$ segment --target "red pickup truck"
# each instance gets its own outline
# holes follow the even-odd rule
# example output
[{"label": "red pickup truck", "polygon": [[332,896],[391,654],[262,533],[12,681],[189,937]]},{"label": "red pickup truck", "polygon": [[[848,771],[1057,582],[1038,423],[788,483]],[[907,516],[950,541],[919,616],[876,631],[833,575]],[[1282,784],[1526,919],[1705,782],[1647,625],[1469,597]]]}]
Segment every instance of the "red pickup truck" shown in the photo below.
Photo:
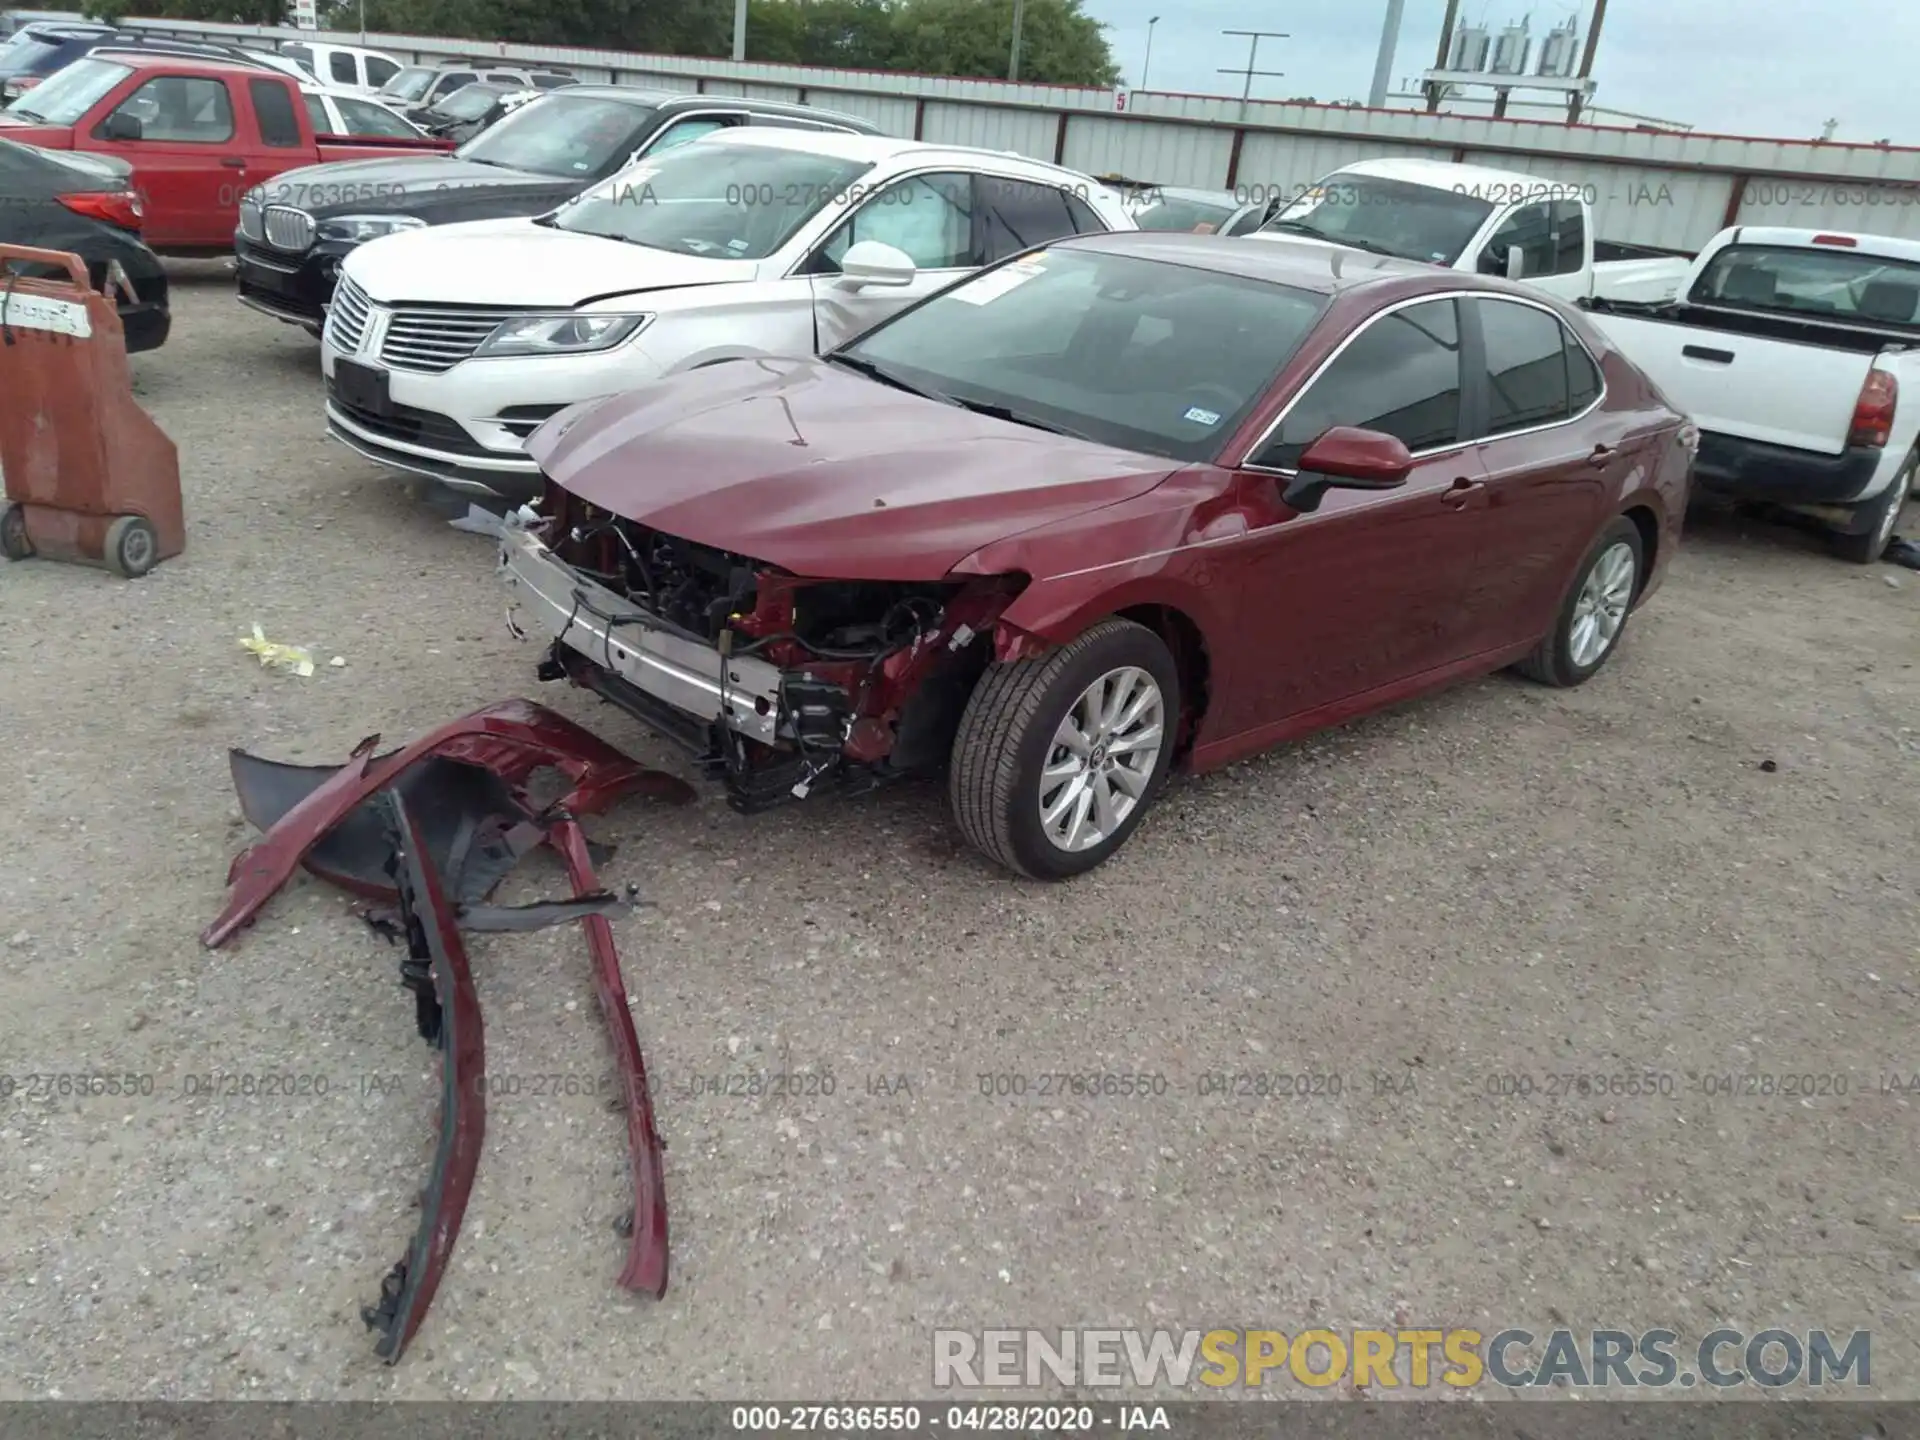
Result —
[{"label": "red pickup truck", "polygon": [[432,152],[452,149],[448,141],[378,137],[316,137],[297,81],[277,71],[240,62],[118,52],[83,58],[60,70],[0,112],[0,137],[49,149],[109,154],[129,162],[144,211],[143,238],[156,251],[185,255],[231,252],[241,195],[284,171],[339,160],[376,158],[412,151]]}]

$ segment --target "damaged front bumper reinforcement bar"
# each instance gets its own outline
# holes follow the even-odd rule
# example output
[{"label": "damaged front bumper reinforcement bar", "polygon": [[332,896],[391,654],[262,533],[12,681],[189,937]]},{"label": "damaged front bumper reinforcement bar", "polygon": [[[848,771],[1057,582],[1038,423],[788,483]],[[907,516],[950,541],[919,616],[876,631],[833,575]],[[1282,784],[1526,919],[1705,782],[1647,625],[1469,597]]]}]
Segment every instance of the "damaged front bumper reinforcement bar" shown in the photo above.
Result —
[{"label": "damaged front bumper reinforcement bar", "polygon": [[454,911],[427,851],[424,836],[399,793],[385,792],[380,798],[389,822],[388,836],[393,851],[392,876],[408,955],[401,963],[402,984],[415,995],[417,1027],[422,1038],[441,1051],[441,1126],[433,1169],[422,1198],[420,1224],[408,1252],[383,1279],[379,1303],[361,1309],[364,1322],[379,1333],[375,1353],[395,1364],[421,1323],[442,1278],[473,1189],[485,1130],[485,1055],[482,1017]]},{"label": "damaged front bumper reinforcement bar", "polygon": [[[663,1156],[647,1076],[608,917],[632,903],[603,889],[595,871],[610,852],[589,842],[578,820],[635,793],[684,804],[694,796],[685,782],[639,764],[555,711],[514,699],[454,720],[398,751],[377,755],[378,735],[363,740],[340,767],[285,765],[234,750],[230,762],[243,814],[263,833],[229,868],[229,901],[201,938],[213,949],[250,924],[298,867],[386,908],[366,914],[376,931],[408,945],[402,980],[417,996],[421,1034],[444,1050],[441,1148],[414,1246],[384,1281],[381,1300],[363,1313],[382,1332],[377,1351],[391,1364],[412,1337],[440,1279],[471,1188],[484,1120],[482,1022],[459,938],[461,931],[515,933],[577,921],[585,928],[598,998],[625,1094],[634,1192],[629,1252],[618,1281],[624,1288],[663,1297],[669,1270]],[[572,897],[516,906],[493,905],[488,898],[519,861],[542,844],[555,851],[567,870]],[[550,804],[536,807],[527,790],[534,773],[551,769],[564,776],[569,788]]]}]

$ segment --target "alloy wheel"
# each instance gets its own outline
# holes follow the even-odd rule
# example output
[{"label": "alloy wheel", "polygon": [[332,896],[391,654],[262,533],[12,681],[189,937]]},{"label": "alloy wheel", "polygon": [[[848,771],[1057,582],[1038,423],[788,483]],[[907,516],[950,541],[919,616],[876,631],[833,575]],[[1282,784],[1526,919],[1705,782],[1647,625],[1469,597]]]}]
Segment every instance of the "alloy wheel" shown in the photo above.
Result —
[{"label": "alloy wheel", "polygon": [[1633,597],[1637,565],[1632,548],[1623,541],[1617,541],[1602,552],[1588,572],[1574,607],[1567,651],[1574,665],[1584,670],[1596,665],[1611,648],[1623,627]]},{"label": "alloy wheel", "polygon": [[1037,798],[1044,835],[1058,848],[1071,853],[1091,849],[1116,833],[1145,797],[1165,741],[1165,703],[1158,683],[1145,669],[1129,666],[1113,669],[1092,682],[1074,701],[1058,725],[1041,776]]}]

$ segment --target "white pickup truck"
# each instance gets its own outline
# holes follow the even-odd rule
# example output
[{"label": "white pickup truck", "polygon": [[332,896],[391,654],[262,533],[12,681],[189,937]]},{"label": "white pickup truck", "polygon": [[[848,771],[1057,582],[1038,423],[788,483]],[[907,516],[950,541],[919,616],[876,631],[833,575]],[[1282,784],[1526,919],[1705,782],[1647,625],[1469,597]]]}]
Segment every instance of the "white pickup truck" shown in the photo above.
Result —
[{"label": "white pickup truck", "polygon": [[1665,300],[1675,295],[1692,257],[1594,239],[1591,206],[1582,187],[1485,167],[1416,159],[1385,159],[1352,164],[1310,185],[1249,238],[1319,242],[1398,256],[1459,270],[1523,280],[1563,299]]},{"label": "white pickup truck", "polygon": [[1785,506],[1821,519],[1834,529],[1837,553],[1860,564],[1877,562],[1893,534],[1920,459],[1920,242],[1876,235],[1737,226],[1721,233],[1697,256],[1673,302],[1645,306],[1602,298],[1585,306],[1611,341],[1703,432],[1694,477],[1701,491]]}]

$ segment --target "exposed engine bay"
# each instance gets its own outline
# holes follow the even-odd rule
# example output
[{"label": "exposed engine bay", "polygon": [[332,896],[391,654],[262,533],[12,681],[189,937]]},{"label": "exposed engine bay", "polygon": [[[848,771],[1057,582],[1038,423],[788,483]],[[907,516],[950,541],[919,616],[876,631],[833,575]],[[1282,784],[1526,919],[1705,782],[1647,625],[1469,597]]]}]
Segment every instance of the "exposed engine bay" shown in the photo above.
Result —
[{"label": "exposed engine bay", "polygon": [[[733,808],[751,812],[807,795],[820,786],[856,791],[945,761],[966,697],[987,661],[989,646],[977,642],[1020,589],[1013,577],[934,583],[814,579],[626,520],[551,487],[533,527],[555,560],[586,585],[572,588],[572,606],[539,673],[587,687],[695,751],[708,771],[725,779]],[[612,640],[659,629],[710,654],[720,685],[716,716],[696,715],[622,673]],[[773,668],[767,690],[729,693],[748,657]],[[607,595],[632,609],[605,614]]]}]

